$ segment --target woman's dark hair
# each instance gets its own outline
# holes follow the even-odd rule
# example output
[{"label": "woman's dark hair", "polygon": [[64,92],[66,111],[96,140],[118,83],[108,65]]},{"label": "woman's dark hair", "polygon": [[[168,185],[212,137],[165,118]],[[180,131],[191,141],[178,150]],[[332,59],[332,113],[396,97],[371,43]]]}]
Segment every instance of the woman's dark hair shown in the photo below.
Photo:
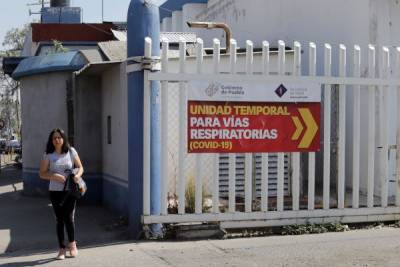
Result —
[{"label": "woman's dark hair", "polygon": [[63,154],[68,152],[70,148],[70,143],[69,145],[68,139],[65,133],[62,129],[58,128],[56,128],[51,131],[49,135],[46,147],[46,154],[53,153],[55,150],[55,148],[53,144],[53,134],[57,132],[58,133],[60,134],[63,139],[63,144],[61,149]]}]

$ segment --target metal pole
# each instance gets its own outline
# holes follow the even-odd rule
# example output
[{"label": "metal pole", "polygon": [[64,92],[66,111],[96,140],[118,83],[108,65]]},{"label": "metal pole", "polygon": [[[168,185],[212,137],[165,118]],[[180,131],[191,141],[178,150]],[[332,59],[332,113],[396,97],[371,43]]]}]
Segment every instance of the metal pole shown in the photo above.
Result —
[{"label": "metal pole", "polygon": [[[128,73],[128,180],[128,201],[130,232],[133,238],[137,238],[142,230],[141,217],[143,213],[143,133],[143,102],[144,70]],[[152,56],[160,56],[159,37],[159,7],[144,0],[131,0],[128,12],[128,57],[142,57],[144,54],[144,45],[145,37],[150,37],[152,40]],[[161,155],[160,145],[161,141],[160,128],[159,95],[160,91],[158,82],[151,82],[151,142],[150,175],[151,179],[150,186],[150,214],[155,214],[159,215],[161,210],[160,203],[160,171]],[[154,235],[161,235],[161,225],[155,225],[152,230]]]}]

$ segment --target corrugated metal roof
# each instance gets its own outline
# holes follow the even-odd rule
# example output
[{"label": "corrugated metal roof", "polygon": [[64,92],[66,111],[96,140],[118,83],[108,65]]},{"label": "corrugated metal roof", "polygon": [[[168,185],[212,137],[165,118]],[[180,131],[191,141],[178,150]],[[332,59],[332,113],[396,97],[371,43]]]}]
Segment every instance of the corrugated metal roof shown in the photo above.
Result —
[{"label": "corrugated metal roof", "polygon": [[80,69],[89,62],[86,59],[81,52],[75,51],[64,53],[52,54],[44,56],[38,56],[27,58],[21,61],[17,68],[13,73],[12,77],[15,79],[19,79],[23,77],[38,74],[51,72],[62,71],[75,71]]},{"label": "corrugated metal roof", "polygon": [[[187,32],[160,32],[160,40],[165,39],[167,39],[169,43],[179,43],[179,42],[181,38],[187,43],[195,43],[197,37],[195,33]],[[111,30],[115,38],[119,41],[127,41],[127,33],[128,32],[124,31]]]},{"label": "corrugated metal roof", "polygon": [[164,38],[168,40],[169,43],[179,43],[180,41],[180,39],[182,39],[187,43],[195,43],[197,37],[195,33],[185,32],[161,32],[160,35],[160,40],[164,39]]},{"label": "corrugated metal roof", "polygon": [[102,42],[98,43],[98,45],[101,50],[110,62],[111,61],[124,61],[127,57],[127,43],[123,41],[110,41],[108,42]]},{"label": "corrugated metal roof", "polygon": [[88,62],[93,63],[101,62],[105,61],[105,59],[104,57],[99,50],[99,49],[95,48],[97,49],[85,49],[79,50],[80,54],[81,52],[85,58]]}]

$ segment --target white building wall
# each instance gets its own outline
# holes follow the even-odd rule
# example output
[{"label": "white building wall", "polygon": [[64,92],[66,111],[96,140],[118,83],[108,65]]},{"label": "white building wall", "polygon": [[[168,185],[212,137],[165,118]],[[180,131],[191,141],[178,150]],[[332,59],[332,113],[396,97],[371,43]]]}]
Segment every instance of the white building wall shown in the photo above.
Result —
[{"label": "white building wall", "polygon": [[102,144],[101,146],[102,135],[100,131],[101,125],[101,105],[98,104],[101,102],[101,93],[100,88],[101,84],[100,80],[97,76],[87,75],[75,76],[74,105],[74,143],[80,155],[84,167],[85,173],[99,177],[102,171]]},{"label": "white building wall", "polygon": [[172,32],[182,32],[183,23],[182,18],[182,11],[174,11],[172,14]]},{"label": "white building wall", "polygon": [[[400,2],[395,0],[301,0],[254,0],[250,1],[242,0],[210,0],[205,8],[200,6],[196,12],[195,7],[191,5],[190,13],[185,11],[186,4],[183,10],[183,20],[226,22],[232,30],[233,36],[238,42],[238,47],[245,47],[245,42],[248,38],[253,41],[256,47],[260,47],[263,40],[268,40],[272,47],[277,45],[277,40],[284,40],[288,46],[292,46],[294,41],[300,41],[303,46],[302,73],[308,75],[308,43],[314,41],[317,45],[317,75],[323,75],[323,43],[329,43],[333,46],[332,70],[334,75],[338,75],[338,44],[344,44],[347,48],[347,72],[350,76],[352,72],[351,64],[354,44],[360,44],[362,53],[361,72],[364,77],[367,73],[367,48],[369,43],[379,46],[386,45],[390,47],[400,45]],[[350,127],[353,123],[351,106],[352,96],[350,89],[347,94],[348,99],[346,143],[347,147],[346,168],[346,185],[351,186],[351,157],[352,131]],[[389,118],[389,144],[395,144],[396,101],[393,88],[390,93]],[[366,189],[367,162],[365,142],[367,142],[366,136],[362,134],[361,145],[361,188]],[[205,47],[211,47],[213,37],[222,39],[221,30],[211,30],[204,34],[205,30],[199,31],[195,30],[196,34],[205,40]],[[365,133],[367,129],[367,112],[368,108],[366,95],[362,93],[361,133]],[[393,179],[394,171],[394,152],[390,159],[390,170],[388,174],[389,179]],[[378,195],[380,191],[380,180],[375,179],[375,191]],[[389,186],[391,193],[394,187],[392,182]],[[391,60],[395,59],[392,52]],[[381,156],[377,154],[377,159]]]},{"label": "white building wall", "polygon": [[[187,21],[197,21],[196,16],[200,13],[207,10],[207,4],[186,4],[182,6],[183,26],[183,31],[186,32],[191,32],[195,33],[198,37],[200,37],[204,39],[211,40],[216,37],[218,38],[218,37],[222,38],[223,36],[223,31],[221,30],[210,30],[198,28],[191,28],[187,25]],[[224,42],[221,44],[223,48],[224,46]]]},{"label": "white building wall", "polygon": [[[127,187],[128,179],[128,149],[127,142],[128,138],[127,127],[127,87],[125,69],[123,64],[119,64],[111,67],[104,72],[102,76],[102,133],[103,137],[102,141],[103,151],[103,173],[105,174],[104,179],[112,179],[111,182],[118,183],[122,186]],[[111,116],[111,144],[108,144],[107,135],[107,116]]]},{"label": "white building wall", "polygon": [[172,30],[172,18],[170,17],[165,17],[162,21],[162,26],[161,31],[166,32],[171,32]]},{"label": "white building wall", "polygon": [[24,164],[23,166],[25,170],[31,170],[36,173],[39,168],[40,162],[44,155],[49,134],[51,130],[58,127],[64,129],[65,132],[68,132],[68,128],[66,112],[67,112],[66,99],[66,82],[70,77],[68,73],[64,72],[56,72],[54,73],[48,73],[41,75],[28,76],[21,79],[21,98],[22,122],[23,126],[22,128]]}]

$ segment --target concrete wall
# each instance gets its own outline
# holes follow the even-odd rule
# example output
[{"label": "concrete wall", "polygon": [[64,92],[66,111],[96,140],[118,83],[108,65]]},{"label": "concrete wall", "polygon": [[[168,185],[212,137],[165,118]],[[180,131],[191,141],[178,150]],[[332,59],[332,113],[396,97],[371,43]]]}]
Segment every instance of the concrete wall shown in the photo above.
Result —
[{"label": "concrete wall", "polygon": [[[103,72],[83,74],[75,77],[73,84],[74,102],[74,145],[80,156],[85,170],[84,177],[88,185],[88,191],[83,201],[89,203],[103,203],[123,215],[127,215],[128,174],[127,125],[127,90],[125,70],[125,64],[111,66]],[[28,194],[46,194],[48,189],[48,183],[39,179],[38,174],[40,162],[44,153],[49,132],[54,128],[59,127],[68,132],[67,111],[67,81],[72,79],[72,74],[68,72],[55,72],[21,78],[21,87],[22,121],[23,125],[22,130],[24,165],[23,173],[24,183],[24,191]],[[111,145],[107,141],[107,116],[111,117]]]},{"label": "concrete wall", "polygon": [[102,203],[102,197],[102,142],[101,119],[101,77],[97,76],[78,76],[75,81],[74,98],[74,110],[75,146],[80,156],[85,172],[83,177],[88,184],[89,189],[85,198],[89,203]]},{"label": "concrete wall", "polygon": [[[103,200],[104,204],[119,212],[127,215],[128,173],[128,148],[127,143],[128,139],[127,126],[127,87],[125,65],[115,65],[107,69],[102,75],[102,113],[101,118],[102,124],[101,129],[103,138],[102,143],[103,151],[102,155],[103,169],[103,183],[104,191]],[[111,116],[111,144],[108,144],[107,131],[107,117]]]},{"label": "concrete wall", "polygon": [[67,81],[72,77],[68,72],[55,72],[45,74],[25,77],[21,79],[21,98],[22,120],[23,163],[23,171],[24,193],[29,194],[46,194],[48,189],[48,182],[40,179],[38,175],[40,162],[45,152],[48,136],[51,130],[57,127],[61,128],[68,132],[67,117],[66,90]]}]

